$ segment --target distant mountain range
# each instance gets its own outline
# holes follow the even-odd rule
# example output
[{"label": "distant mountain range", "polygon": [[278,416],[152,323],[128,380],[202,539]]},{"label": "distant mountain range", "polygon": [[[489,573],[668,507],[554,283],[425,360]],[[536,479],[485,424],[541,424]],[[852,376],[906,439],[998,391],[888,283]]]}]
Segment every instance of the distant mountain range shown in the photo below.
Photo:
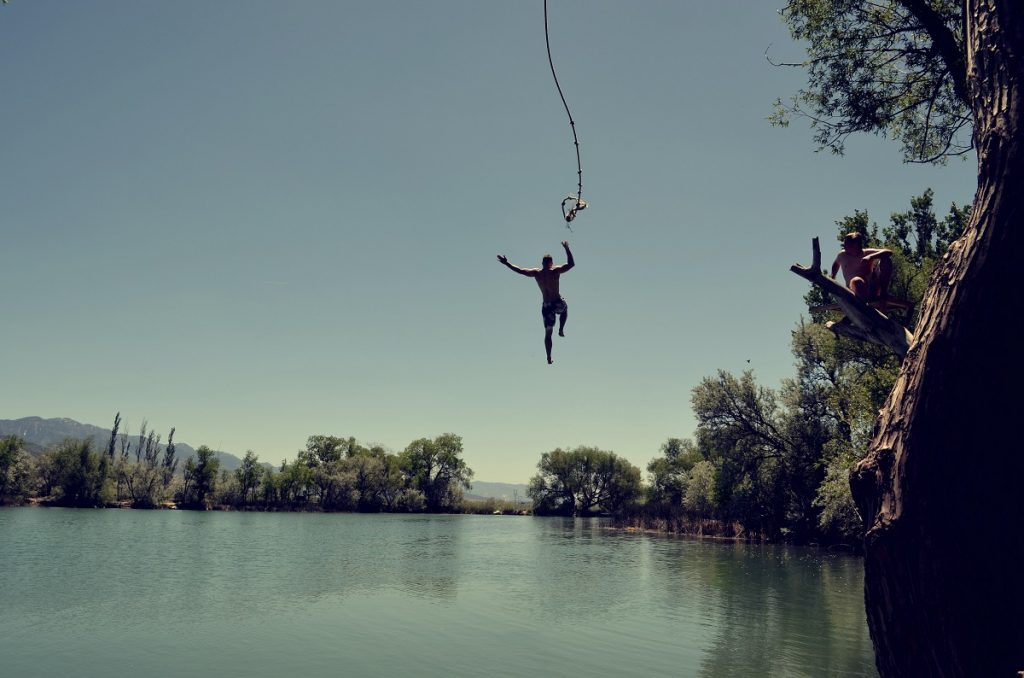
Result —
[{"label": "distant mountain range", "polygon": [[[54,418],[27,417],[14,420],[0,420],[0,438],[13,435],[20,437],[26,442],[25,451],[36,456],[67,438],[83,439],[90,436],[97,449],[106,449],[111,433],[110,429],[82,423],[66,418]],[[491,498],[512,501],[517,499],[522,502],[528,501],[526,494],[527,484],[496,483],[477,481],[466,494],[467,498],[482,499]],[[220,460],[222,469],[233,470],[240,466],[242,460],[233,454],[215,450],[215,454]],[[183,461],[195,455],[195,450],[192,446],[175,440],[176,455]],[[133,448],[137,443],[137,431],[135,436],[129,435]],[[161,445],[166,444],[166,432],[158,432],[163,436]]]}]

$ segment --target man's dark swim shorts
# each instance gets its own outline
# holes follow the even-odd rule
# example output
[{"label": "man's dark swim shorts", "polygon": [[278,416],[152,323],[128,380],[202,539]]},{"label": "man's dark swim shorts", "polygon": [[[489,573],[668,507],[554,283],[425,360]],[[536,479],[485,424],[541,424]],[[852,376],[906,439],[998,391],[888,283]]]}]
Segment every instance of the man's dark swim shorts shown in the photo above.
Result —
[{"label": "man's dark swim shorts", "polygon": [[567,313],[567,306],[565,300],[560,297],[556,300],[542,303],[542,314],[545,328],[553,328],[555,324],[556,314],[563,314]]}]

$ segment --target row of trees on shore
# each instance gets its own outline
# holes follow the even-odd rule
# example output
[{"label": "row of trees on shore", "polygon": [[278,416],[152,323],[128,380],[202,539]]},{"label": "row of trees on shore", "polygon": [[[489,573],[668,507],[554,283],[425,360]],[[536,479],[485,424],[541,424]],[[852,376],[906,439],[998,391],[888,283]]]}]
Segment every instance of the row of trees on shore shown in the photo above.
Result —
[{"label": "row of trees on shore", "polygon": [[171,430],[166,444],[161,445],[160,437],[142,426],[137,441],[118,431],[121,415],[117,415],[107,449],[97,450],[91,440],[67,439],[34,459],[23,450],[23,442],[14,436],[0,440],[0,503],[22,503],[34,497],[55,505],[87,507],[114,505],[148,509],[170,504],[183,508],[204,509],[217,506],[271,510],[370,511],[420,511],[441,512],[458,510],[473,473],[462,458],[462,439],[453,433],[413,441],[398,455],[379,446],[365,447],[351,438],[323,435],[311,436],[294,461],[284,462],[276,468],[260,462],[257,455],[249,450],[236,470],[221,469],[220,460],[211,449],[203,445],[180,468]]}]

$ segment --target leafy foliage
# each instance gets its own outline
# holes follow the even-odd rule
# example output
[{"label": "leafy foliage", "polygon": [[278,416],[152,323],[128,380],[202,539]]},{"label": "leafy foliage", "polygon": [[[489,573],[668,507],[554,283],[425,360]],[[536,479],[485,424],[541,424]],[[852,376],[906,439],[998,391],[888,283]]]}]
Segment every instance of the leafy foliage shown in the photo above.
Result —
[{"label": "leafy foliage", "polygon": [[687,492],[691,469],[703,459],[693,441],[689,439],[670,438],[661,448],[662,456],[651,461],[647,468],[650,480],[649,501],[674,505],[680,504]]},{"label": "leafy foliage", "polygon": [[777,101],[772,122],[785,126],[794,115],[809,118],[818,146],[842,154],[847,136],[857,132],[885,134],[901,143],[906,161],[934,162],[972,151],[971,129],[972,119],[968,99],[964,53],[963,6],[956,0],[790,0],[780,12],[794,39],[807,44],[807,60],[784,65],[806,67],[809,83],[788,102]]},{"label": "leafy foliage", "polygon": [[[120,501],[125,495],[132,506],[138,508],[152,508],[157,506],[167,493],[178,465],[175,446],[173,441],[174,429],[170,430],[167,443],[161,456],[160,445],[161,437],[153,431],[147,432],[147,424],[143,420],[135,450],[135,462],[130,459],[130,443],[122,444],[121,455],[116,460],[113,467],[117,482],[117,497]],[[107,457],[114,460],[120,416],[118,412],[107,449]],[[122,488],[127,492],[122,495]],[[122,438],[127,439],[127,433]]]},{"label": "leafy foliage", "polygon": [[534,512],[540,514],[583,515],[600,511],[619,513],[641,495],[640,470],[625,460],[610,452],[593,447],[580,446],[570,451],[559,449],[543,454],[538,464],[538,474],[531,479],[527,493],[534,503]]},{"label": "leafy foliage", "polygon": [[93,451],[91,439],[80,440],[66,439],[50,451],[44,454],[42,463],[47,477],[43,484],[54,493],[58,504],[79,507],[94,507],[103,506],[109,498],[108,478],[110,466],[110,461],[107,455]]},{"label": "leafy foliage", "polygon": [[461,501],[463,488],[468,489],[473,472],[460,457],[462,449],[462,438],[449,432],[431,440],[424,438],[412,442],[401,455],[401,467],[409,479],[410,486],[422,494],[427,510],[433,512],[452,509]]},{"label": "leafy foliage", "polygon": [[0,439],[0,504],[18,504],[23,502],[31,495],[34,469],[31,458],[23,450],[24,442],[15,435]]},{"label": "leafy foliage", "polygon": [[256,493],[265,473],[265,468],[258,462],[258,457],[252,450],[248,450],[240,466],[234,472],[240,495],[240,501],[242,505],[247,505],[256,499]]},{"label": "leafy foliage", "polygon": [[220,461],[209,447],[204,445],[197,448],[195,458],[187,458],[184,470],[183,484],[178,496],[179,501],[184,505],[205,508],[213,497],[217,484]]},{"label": "leafy foliage", "polygon": [[710,515],[717,504],[715,490],[717,473],[714,464],[706,459],[695,464],[690,470],[687,478],[686,489],[682,502],[685,509],[699,517],[704,517]]}]

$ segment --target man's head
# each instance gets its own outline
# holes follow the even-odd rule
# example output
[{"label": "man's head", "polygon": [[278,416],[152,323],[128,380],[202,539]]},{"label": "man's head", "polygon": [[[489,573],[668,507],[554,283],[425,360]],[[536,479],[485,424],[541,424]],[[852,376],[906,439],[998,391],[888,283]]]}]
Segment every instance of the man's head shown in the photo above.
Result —
[{"label": "man's head", "polygon": [[864,236],[859,232],[854,231],[846,234],[843,238],[842,242],[844,250],[847,251],[856,253],[862,251],[864,242]]},{"label": "man's head", "polygon": [[549,254],[545,254],[542,260],[542,268],[545,270],[551,269],[553,265],[553,257]]}]

